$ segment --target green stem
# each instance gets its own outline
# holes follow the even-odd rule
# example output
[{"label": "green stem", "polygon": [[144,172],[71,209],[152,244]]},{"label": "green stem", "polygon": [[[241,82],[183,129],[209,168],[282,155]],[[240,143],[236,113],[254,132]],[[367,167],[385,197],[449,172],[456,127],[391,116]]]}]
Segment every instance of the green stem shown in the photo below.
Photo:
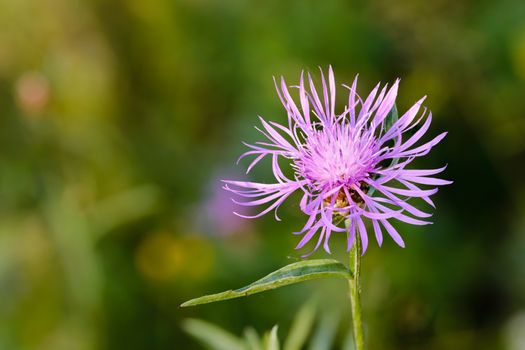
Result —
[{"label": "green stem", "polygon": [[[349,294],[351,305],[353,328],[353,332],[356,350],[364,350],[364,337],[361,313],[360,293],[361,291],[360,279],[361,265],[361,257],[362,253],[361,242],[356,232],[354,239],[354,243],[349,253],[349,266],[353,276],[353,278],[348,279],[349,287]],[[348,230],[349,230],[350,221],[346,219],[345,224]]]}]

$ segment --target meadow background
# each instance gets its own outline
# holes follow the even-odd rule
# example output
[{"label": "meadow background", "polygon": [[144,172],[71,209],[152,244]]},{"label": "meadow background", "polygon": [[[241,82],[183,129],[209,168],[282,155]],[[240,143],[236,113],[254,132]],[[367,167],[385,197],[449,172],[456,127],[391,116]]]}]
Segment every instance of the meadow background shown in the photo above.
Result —
[{"label": "meadow background", "polygon": [[[295,196],[279,209],[283,222],[277,223],[271,214],[254,222],[235,217],[228,193],[220,189],[221,178],[246,178],[243,172],[247,162],[234,166],[244,141],[257,141],[257,114],[282,123],[286,117],[273,88],[272,75],[283,75],[294,84],[303,69],[315,71],[332,63],[338,83],[350,82],[359,72],[361,93],[368,92],[377,81],[389,82],[401,77],[398,105],[401,113],[424,94],[435,118],[430,133],[448,130],[450,135],[418,166],[433,167],[449,164],[444,177],[456,181],[436,194],[435,225],[423,227],[398,226],[408,248],[400,249],[388,238],[381,249],[372,243],[364,259],[364,315],[370,332],[370,349],[525,349],[525,3],[521,0],[348,1],[338,0],[250,1],[236,0],[4,0],[0,2],[0,348],[9,350],[196,349],[203,348],[181,330],[181,321],[191,316],[216,323],[239,335],[247,324],[262,332],[277,323],[284,337],[296,310],[313,295],[317,295],[321,311],[342,313],[337,338],[340,343],[349,324],[345,282],[321,280],[219,304],[180,310],[179,304],[190,298],[246,284],[299,257],[292,232],[304,223]],[[250,179],[270,181],[269,167],[257,167]],[[344,245],[343,237],[335,237],[333,246]],[[334,256],[345,259],[340,248]]]}]

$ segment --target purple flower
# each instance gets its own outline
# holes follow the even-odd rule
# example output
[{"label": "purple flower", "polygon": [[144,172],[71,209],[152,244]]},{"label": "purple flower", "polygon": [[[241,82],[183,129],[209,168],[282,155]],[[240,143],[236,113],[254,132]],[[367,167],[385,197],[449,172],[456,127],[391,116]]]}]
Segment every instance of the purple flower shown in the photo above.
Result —
[{"label": "purple flower", "polygon": [[230,196],[222,189],[222,185],[218,185],[218,180],[224,176],[230,176],[235,173],[222,170],[218,174],[214,174],[208,184],[208,189],[207,194],[203,202],[196,211],[195,220],[197,224],[205,232],[226,236],[241,233],[249,233],[252,229],[251,224],[245,220],[233,214],[235,204],[230,200]]},{"label": "purple flower", "polygon": [[[422,211],[407,202],[412,198],[419,198],[434,207],[430,196],[437,192],[437,186],[452,182],[432,177],[446,169],[405,169],[414,159],[425,155],[446,136],[446,132],[421,145],[415,145],[430,128],[432,114],[422,107],[423,97],[390,126],[387,117],[395,106],[399,79],[390,87],[377,85],[364,101],[357,93],[357,76],[350,87],[343,85],[349,92],[348,103],[340,115],[335,112],[336,96],[336,85],[333,72],[330,66],[327,82],[321,71],[322,90],[320,95],[308,73],[308,88],[301,74],[299,86],[292,86],[299,91],[299,106],[293,101],[283,77],[279,88],[276,81],[277,92],[288,114],[288,124],[283,125],[260,118],[262,128],[256,128],[267,140],[245,145],[251,149],[239,157],[256,156],[248,166],[247,173],[266,156],[271,157],[273,174],[277,182],[270,184],[225,180],[225,189],[248,200],[234,202],[243,206],[267,206],[256,216],[237,215],[248,218],[256,218],[278,208],[295,191],[303,192],[299,207],[309,217],[302,230],[295,233],[304,235],[295,248],[300,249],[317,234],[315,250],[323,243],[324,249],[330,253],[329,240],[332,232],[348,232],[348,249],[350,249],[358,232],[365,253],[368,245],[368,236],[364,219],[370,219],[377,242],[381,247],[384,231],[400,246],[405,247],[402,238],[389,221],[393,219],[416,225],[430,224],[428,218],[432,215]],[[286,176],[281,168],[280,159],[284,159],[293,171],[293,176]],[[340,226],[343,220],[347,220],[348,229]],[[420,185],[431,186],[425,189]]]}]

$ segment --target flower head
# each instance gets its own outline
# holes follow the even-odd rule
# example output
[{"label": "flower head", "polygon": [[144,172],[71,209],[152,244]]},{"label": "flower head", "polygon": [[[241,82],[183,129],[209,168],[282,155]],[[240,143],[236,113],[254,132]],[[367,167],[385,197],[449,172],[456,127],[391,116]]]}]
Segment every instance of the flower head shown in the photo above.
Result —
[{"label": "flower head", "polygon": [[[368,245],[368,235],[364,219],[370,220],[378,245],[382,244],[384,231],[400,246],[405,247],[402,238],[389,221],[393,219],[416,225],[428,225],[431,214],[422,211],[407,202],[412,198],[419,198],[434,207],[430,196],[437,192],[437,186],[452,182],[432,177],[446,169],[406,169],[414,159],[425,155],[446,136],[446,132],[421,145],[416,145],[429,129],[432,119],[431,112],[422,107],[424,96],[398,119],[388,117],[394,112],[399,80],[390,87],[377,85],[363,101],[357,92],[357,76],[351,86],[342,85],[349,91],[348,103],[340,114],[335,112],[336,86],[333,72],[330,66],[327,82],[321,71],[322,91],[318,92],[310,75],[306,85],[303,73],[298,87],[299,95],[298,105],[293,99],[283,78],[276,86],[279,97],[288,114],[287,126],[260,118],[262,128],[257,128],[264,137],[265,141],[245,145],[251,149],[239,157],[256,156],[247,168],[247,173],[265,157],[271,158],[273,174],[277,182],[270,184],[225,180],[224,188],[248,200],[234,202],[243,206],[267,206],[255,216],[238,215],[242,217],[255,218],[274,210],[276,219],[278,207],[295,191],[303,192],[299,207],[309,218],[301,231],[295,233],[303,235],[296,248],[301,248],[316,236],[315,251],[322,243],[325,251],[330,252],[329,239],[333,232],[348,232],[348,250],[352,246],[357,234],[365,252]],[[286,176],[281,168],[282,159],[293,169],[293,176]],[[347,223],[348,229],[339,225],[344,219]]]}]

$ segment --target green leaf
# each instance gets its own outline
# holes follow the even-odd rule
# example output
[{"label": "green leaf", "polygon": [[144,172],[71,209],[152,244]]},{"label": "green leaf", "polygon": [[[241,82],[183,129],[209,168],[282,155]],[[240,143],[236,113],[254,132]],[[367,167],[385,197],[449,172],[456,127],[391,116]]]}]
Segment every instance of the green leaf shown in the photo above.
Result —
[{"label": "green leaf", "polygon": [[348,330],[344,336],[343,341],[342,348],[340,349],[345,350],[356,350],[355,342],[352,330]]},{"label": "green leaf", "polygon": [[265,334],[264,339],[264,349],[267,350],[279,350],[280,346],[279,341],[277,335],[278,327],[279,326],[275,325],[270,332]]},{"label": "green leaf", "polygon": [[306,341],[309,336],[314,322],[316,311],[316,305],[314,301],[310,301],[303,306],[296,315],[292,324],[290,331],[286,340],[284,344],[284,350],[298,350],[302,349]]},{"label": "green leaf", "polygon": [[187,319],[183,321],[182,328],[189,334],[207,346],[215,350],[245,350],[246,348],[243,341],[239,338],[223,329],[213,324],[197,319]]},{"label": "green leaf", "polygon": [[262,343],[260,338],[256,331],[253,327],[249,327],[244,330],[244,338],[249,350],[262,350]]},{"label": "green leaf", "polygon": [[313,335],[309,345],[309,350],[327,350],[332,349],[333,342],[336,334],[341,314],[339,310],[333,309],[335,310],[325,310]]},{"label": "green leaf", "polygon": [[347,268],[341,262],[331,259],[315,259],[313,260],[306,260],[290,264],[270,274],[247,286],[236,290],[231,290],[216,294],[209,295],[187,301],[180,306],[183,307],[191,306],[225,300],[242,297],[261,292],[278,288],[287,285],[314,279],[332,277],[349,279],[351,275]]}]

